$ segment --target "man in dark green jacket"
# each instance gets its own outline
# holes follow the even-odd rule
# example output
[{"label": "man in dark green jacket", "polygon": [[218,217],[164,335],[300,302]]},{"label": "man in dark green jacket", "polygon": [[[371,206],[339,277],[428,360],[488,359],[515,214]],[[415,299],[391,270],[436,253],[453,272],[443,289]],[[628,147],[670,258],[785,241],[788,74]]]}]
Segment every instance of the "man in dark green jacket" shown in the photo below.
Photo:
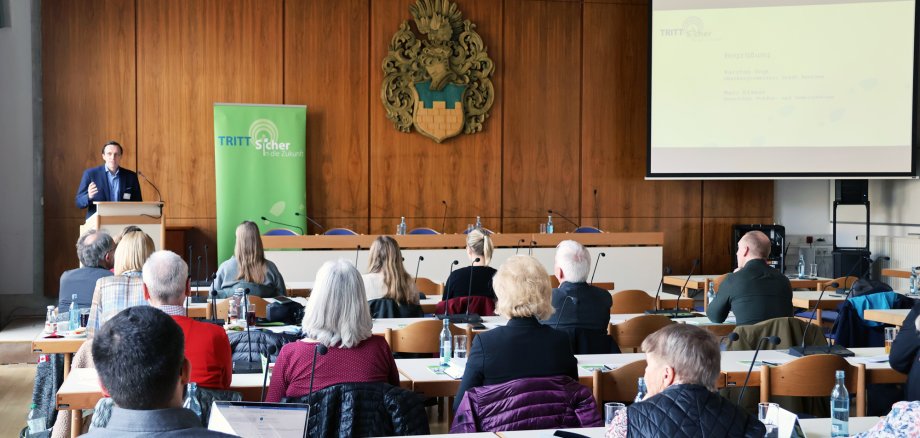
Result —
[{"label": "man in dark green jacket", "polygon": [[750,231],[738,241],[737,259],[739,268],[733,273],[728,275],[721,284],[715,298],[709,303],[707,315],[711,321],[719,323],[724,322],[730,310],[734,312],[737,325],[748,325],[779,317],[793,317],[792,298],[792,289],[789,279],[780,271],[770,267],[765,263],[770,251],[770,239],[761,231]]}]

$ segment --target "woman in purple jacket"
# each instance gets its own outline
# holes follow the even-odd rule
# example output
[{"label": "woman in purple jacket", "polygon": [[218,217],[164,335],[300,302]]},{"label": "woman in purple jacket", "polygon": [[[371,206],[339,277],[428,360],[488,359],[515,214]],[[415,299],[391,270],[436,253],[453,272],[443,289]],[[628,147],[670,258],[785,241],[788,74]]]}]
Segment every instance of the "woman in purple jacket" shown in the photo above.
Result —
[{"label": "woman in purple jacket", "polygon": [[567,335],[539,322],[548,318],[553,312],[551,301],[551,288],[546,270],[534,257],[520,255],[511,257],[499,268],[492,281],[497,298],[496,313],[511,318],[507,324],[478,335],[473,339],[463,377],[455,401],[455,410],[459,405],[467,389],[503,383],[520,378],[565,375],[577,380],[577,362],[571,350]]}]

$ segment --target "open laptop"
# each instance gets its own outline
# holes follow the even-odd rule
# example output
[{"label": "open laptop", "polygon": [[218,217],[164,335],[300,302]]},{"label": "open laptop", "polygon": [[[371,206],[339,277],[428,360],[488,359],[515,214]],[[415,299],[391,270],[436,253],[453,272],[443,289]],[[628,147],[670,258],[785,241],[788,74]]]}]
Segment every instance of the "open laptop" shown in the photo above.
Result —
[{"label": "open laptop", "polygon": [[282,403],[273,403],[222,401],[214,401],[210,414],[208,429],[215,431],[236,435],[246,438],[254,437],[277,438],[305,438],[307,431],[307,421],[310,408],[308,404]]}]

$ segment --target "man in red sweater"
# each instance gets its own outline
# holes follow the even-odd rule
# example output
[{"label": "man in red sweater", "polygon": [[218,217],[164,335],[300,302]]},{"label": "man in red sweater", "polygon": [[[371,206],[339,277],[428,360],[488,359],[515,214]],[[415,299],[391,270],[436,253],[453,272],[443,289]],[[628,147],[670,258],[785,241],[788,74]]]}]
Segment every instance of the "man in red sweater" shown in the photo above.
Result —
[{"label": "man in red sweater", "polygon": [[153,253],[143,265],[144,295],[151,305],[170,315],[183,331],[185,339],[185,355],[191,365],[190,381],[197,383],[199,387],[224,390],[229,388],[232,377],[231,349],[227,335],[222,328],[211,324],[199,322],[187,317],[183,302],[190,293],[190,280],[188,276],[188,266],[182,258],[173,252],[164,250]]}]

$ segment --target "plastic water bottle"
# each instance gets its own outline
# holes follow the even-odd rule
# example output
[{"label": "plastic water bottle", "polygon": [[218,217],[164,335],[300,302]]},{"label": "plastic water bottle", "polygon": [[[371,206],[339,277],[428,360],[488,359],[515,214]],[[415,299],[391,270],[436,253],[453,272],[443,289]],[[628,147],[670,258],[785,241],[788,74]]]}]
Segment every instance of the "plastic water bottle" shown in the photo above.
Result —
[{"label": "plastic water bottle", "polygon": [[407,233],[407,225],[405,219],[405,217],[401,217],[401,222],[398,224],[397,229],[397,235],[406,235]]},{"label": "plastic water bottle", "polygon": [[55,331],[55,305],[48,305],[46,312],[46,319],[44,332],[49,334]]},{"label": "plastic water bottle", "polygon": [[554,230],[554,227],[551,214],[550,216],[549,214],[548,219],[546,226],[546,233],[549,234],[553,234]]},{"label": "plastic water bottle", "polygon": [[805,269],[806,269],[805,260],[804,254],[799,254],[799,259],[797,269],[798,267],[798,278],[805,278],[806,274]]},{"label": "plastic water bottle", "polygon": [[440,365],[445,367],[449,366],[452,355],[452,336],[449,327],[450,321],[446,317],[443,321],[443,328],[440,334]]},{"label": "plastic water bottle", "polygon": [[710,281],[707,293],[707,301],[708,303],[712,303],[715,297],[714,282]]},{"label": "plastic water bottle", "polygon": [[646,384],[643,377],[638,377],[637,385],[638,389],[637,394],[634,400],[634,404],[635,403],[641,402],[647,394],[647,389]]},{"label": "plastic water bottle", "polygon": [[41,413],[37,408],[37,406],[34,402],[30,407],[30,409],[27,420],[28,429],[30,434],[36,434],[41,432],[47,430],[45,417]]},{"label": "plastic water bottle", "polygon": [[198,391],[197,384],[191,381],[187,386],[187,392],[183,407],[190,410],[195,413],[200,420],[202,413],[201,405],[198,400]]},{"label": "plastic water bottle", "polygon": [[476,217],[475,228],[477,229],[482,228],[481,219],[480,215]]},{"label": "plastic water bottle", "polygon": [[909,295],[914,296],[918,295],[918,267],[912,267],[909,282]]},{"label": "plastic water bottle", "polygon": [[848,437],[849,403],[849,395],[845,385],[845,374],[843,370],[837,370],[835,375],[836,379],[836,383],[832,391],[830,400],[831,406],[831,416],[832,424],[831,437]]},{"label": "plastic water bottle", "polygon": [[77,294],[73,294],[69,309],[69,330],[73,331],[80,327],[80,314],[79,307],[76,302],[77,298]]}]

